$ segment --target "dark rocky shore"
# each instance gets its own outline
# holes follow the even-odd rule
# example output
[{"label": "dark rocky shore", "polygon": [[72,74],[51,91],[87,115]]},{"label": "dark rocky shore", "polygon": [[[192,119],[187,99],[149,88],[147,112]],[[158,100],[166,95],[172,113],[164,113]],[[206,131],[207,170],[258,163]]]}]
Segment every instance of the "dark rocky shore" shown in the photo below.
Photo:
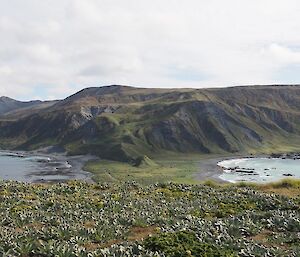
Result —
[{"label": "dark rocky shore", "polygon": [[[84,170],[84,165],[89,161],[94,160],[99,158],[89,155],[69,156],[64,152],[59,149],[51,147],[41,149],[32,151],[9,151],[1,150],[2,156],[5,156],[19,158],[32,158],[31,162],[32,161],[39,164],[37,170],[33,170],[32,172],[26,175],[37,178],[32,181],[38,183],[46,183],[63,182],[69,180],[76,179],[79,175],[81,180],[91,183],[93,182],[92,178],[92,174]],[[56,176],[63,176],[67,179],[59,179],[52,178]]]},{"label": "dark rocky shore", "polygon": [[273,153],[268,157],[271,158],[275,158],[286,159],[290,159],[299,160],[300,158],[300,154],[299,152],[295,152],[293,153],[278,153],[280,154]]}]

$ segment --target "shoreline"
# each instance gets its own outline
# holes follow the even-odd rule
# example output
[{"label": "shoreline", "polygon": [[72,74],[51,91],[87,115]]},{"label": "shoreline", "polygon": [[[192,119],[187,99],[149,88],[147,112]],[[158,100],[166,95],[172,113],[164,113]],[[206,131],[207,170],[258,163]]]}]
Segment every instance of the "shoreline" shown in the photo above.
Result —
[{"label": "shoreline", "polygon": [[[259,158],[289,160],[300,160],[300,156],[298,153],[296,157],[292,155],[281,154],[275,157],[271,155],[264,154],[252,155],[250,156],[245,154],[243,155],[236,155],[230,156],[226,155],[222,156],[213,156],[204,158],[198,162],[198,172],[194,173],[194,178],[198,181],[202,181],[211,180],[223,184],[227,183],[230,184],[235,183],[238,181],[233,181],[222,179],[220,176],[224,173],[225,167],[219,166],[218,163],[227,160],[244,159]],[[271,180],[264,179],[258,182],[253,183],[266,183],[270,182],[279,181],[288,177],[292,177],[297,179],[293,173],[287,170],[281,177],[275,180]],[[273,176],[267,175],[268,177],[272,179]],[[251,167],[251,171],[255,171]],[[248,182],[254,182],[252,181],[245,181]],[[264,170],[270,170],[268,168]],[[253,175],[258,175],[257,173]]]},{"label": "shoreline", "polygon": [[264,156],[265,157],[267,155],[253,155],[249,156],[249,154],[239,154],[241,155],[235,154],[237,155],[229,155],[211,156],[207,156],[207,158],[204,158],[198,162],[198,171],[194,174],[194,178],[198,181],[201,181],[212,180],[218,183],[232,183],[232,182],[225,180],[219,177],[224,173],[222,172],[224,172],[222,167],[218,166],[218,163],[225,160],[237,159],[246,158],[259,158]]},{"label": "shoreline", "polygon": [[[219,183],[231,183],[228,181],[224,180],[219,177],[223,173],[223,169],[219,166],[217,165],[220,161],[225,160],[226,157],[229,158],[228,156],[222,156],[224,157],[219,156],[221,157],[209,157],[202,160],[198,162],[198,170],[194,175],[195,180],[200,181],[212,180]],[[232,159],[238,157],[236,156],[231,156]]]},{"label": "shoreline", "polygon": [[[47,162],[41,163],[41,171],[43,167],[49,168],[51,163],[63,163],[68,164],[71,166],[69,171],[70,175],[75,174],[84,176],[80,180],[84,181],[88,183],[96,183],[92,178],[94,174],[84,169],[85,164],[89,161],[96,160],[100,158],[92,155],[80,155],[70,156],[65,153],[67,152],[57,151],[53,151],[50,149],[45,148],[41,149],[30,151],[25,151],[21,150],[19,151],[13,150],[9,150],[1,149],[0,152],[8,154],[12,154],[12,156],[21,157],[35,157],[33,156],[49,158],[52,162]],[[73,179],[67,179],[60,181],[48,181],[45,175],[45,179],[37,180],[31,183],[42,183],[61,182],[65,182]],[[57,168],[57,175],[61,175],[59,174],[60,168]]]},{"label": "shoreline", "polygon": [[[49,183],[64,182],[72,180],[79,180],[90,183],[95,183],[95,180],[93,179],[94,173],[84,169],[87,162],[100,160],[99,157],[91,155],[81,155],[71,156],[61,149],[57,147],[46,147],[37,150],[29,151],[21,151],[0,149],[0,153],[9,154],[13,156],[25,157],[41,157],[50,159],[48,160],[35,160],[39,163],[39,168],[28,175],[36,176],[37,177],[28,183]],[[235,159],[248,158],[270,158],[270,155],[263,154],[251,155],[245,153],[243,154],[238,154],[230,155],[226,154],[222,155],[212,155],[202,156],[196,163],[196,170],[193,174],[192,177],[194,181],[203,182],[209,180],[223,184],[227,184],[235,183],[228,180],[226,180],[220,177],[224,172],[224,167],[219,166],[218,163],[222,161]],[[50,169],[55,162],[62,166],[57,167],[53,173],[48,174],[43,169]],[[65,176],[65,178],[53,178],[53,175],[61,176]],[[70,165],[69,170],[64,167]]]}]

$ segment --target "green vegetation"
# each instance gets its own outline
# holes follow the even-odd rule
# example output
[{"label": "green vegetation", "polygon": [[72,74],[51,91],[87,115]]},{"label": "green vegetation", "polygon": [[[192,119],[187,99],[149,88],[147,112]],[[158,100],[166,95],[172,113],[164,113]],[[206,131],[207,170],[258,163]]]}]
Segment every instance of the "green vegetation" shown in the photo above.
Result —
[{"label": "green vegetation", "polygon": [[95,184],[72,182],[65,184],[46,185],[11,182],[0,182],[0,256],[42,257],[47,256],[59,257],[96,256],[183,256],[299,256],[300,248],[300,181],[289,180],[263,185],[243,183],[236,185],[220,185],[211,181],[198,185],[193,176],[198,169],[199,154],[266,153],[299,151],[300,139],[299,111],[300,107],[300,86],[277,87],[273,86],[214,89],[145,89],[117,86],[106,87],[85,89],[66,99],[47,104],[38,102],[30,105],[4,98],[0,107],[0,147],[12,149],[34,149],[50,145],[60,145],[70,154],[93,154],[107,160],[86,163],[86,169],[94,174]]},{"label": "green vegetation", "polygon": [[6,99],[0,106],[0,146],[6,149],[35,149],[49,145],[58,145],[66,149],[69,154],[94,154],[103,159],[125,162],[135,166],[155,166],[156,156],[162,154],[171,160],[167,153],[182,154],[188,155],[193,154],[260,153],[299,151],[300,136],[300,86],[262,86],[209,89],[149,89],[115,86],[87,88],[65,99],[47,104],[36,102],[33,106],[24,108],[24,103],[9,104],[12,100]]},{"label": "green vegetation", "polygon": [[158,251],[162,252],[167,256],[173,257],[192,256],[218,257],[229,257],[238,256],[232,252],[234,251],[228,250],[220,249],[214,245],[200,242],[197,237],[195,233],[193,232],[179,231],[181,232],[168,233],[164,233],[156,236],[150,237],[145,240],[145,247],[154,251]]},{"label": "green vegetation", "polygon": [[155,162],[146,157],[142,159],[139,166],[132,165],[127,163],[121,162],[104,160],[88,162],[85,166],[86,170],[94,174],[93,179],[98,182],[124,182],[132,180],[136,181],[142,184],[149,184],[159,182],[167,182],[171,181],[179,183],[198,183],[194,178],[194,174],[198,169],[198,161],[194,160],[175,160],[177,161],[155,159]]},{"label": "green vegetation", "polygon": [[[263,186],[255,185],[220,185],[216,184],[196,185],[161,183],[143,186],[135,182],[89,184],[75,181],[64,184],[31,184],[12,182],[0,182],[0,256],[30,256],[34,257],[47,256],[67,257],[88,256],[177,256],[205,256],[209,257],[218,256],[297,256],[300,251],[299,233],[300,229],[300,216],[299,181],[290,180]],[[289,196],[265,192],[266,188],[297,190],[297,195]]]},{"label": "green vegetation", "polygon": [[291,197],[295,197],[299,196],[300,186],[300,180],[298,179],[291,179],[287,178],[277,182],[273,182],[265,184],[261,184],[247,183],[244,182],[237,184],[241,187],[252,187],[258,190],[259,190],[270,193],[274,193]]}]

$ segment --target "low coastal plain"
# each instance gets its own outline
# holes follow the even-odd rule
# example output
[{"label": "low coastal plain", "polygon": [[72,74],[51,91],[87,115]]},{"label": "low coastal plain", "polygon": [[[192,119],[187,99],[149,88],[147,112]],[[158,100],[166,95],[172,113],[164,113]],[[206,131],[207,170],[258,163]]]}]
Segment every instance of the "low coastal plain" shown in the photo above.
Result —
[{"label": "low coastal plain", "polygon": [[208,155],[195,156],[191,155],[187,156],[178,155],[167,158],[155,158],[155,161],[146,162],[139,166],[115,161],[103,160],[91,155],[75,156],[69,156],[63,152],[52,152],[42,150],[33,152],[17,151],[0,151],[0,157],[2,165],[0,171],[0,175],[3,180],[13,180],[25,182],[46,183],[61,182],[71,180],[82,180],[92,182],[117,182],[136,181],[143,184],[149,184],[159,182],[170,182],[195,184],[210,180],[220,183],[252,182],[259,183],[264,183],[278,181],[287,177],[296,178],[300,178],[300,155],[296,153],[291,154],[263,155],[214,156]]}]

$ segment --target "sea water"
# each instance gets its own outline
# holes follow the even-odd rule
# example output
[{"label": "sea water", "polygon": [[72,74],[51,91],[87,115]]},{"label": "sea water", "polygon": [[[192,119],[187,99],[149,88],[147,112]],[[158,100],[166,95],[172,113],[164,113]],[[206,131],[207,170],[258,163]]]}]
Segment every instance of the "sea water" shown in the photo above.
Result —
[{"label": "sea water", "polygon": [[87,175],[85,172],[74,172],[71,165],[67,162],[58,160],[45,156],[29,156],[16,153],[0,151],[0,180],[11,180],[23,182],[61,182],[69,180],[78,179],[86,179]]},{"label": "sea water", "polygon": [[[268,182],[277,181],[284,178],[300,178],[300,160],[275,158],[243,158],[239,159],[224,160],[218,163],[218,166],[222,167],[224,171],[220,178],[227,181],[232,182],[239,182],[243,181],[248,182]],[[236,166],[240,170],[245,170],[249,172],[237,172],[228,168],[235,168]]]}]

